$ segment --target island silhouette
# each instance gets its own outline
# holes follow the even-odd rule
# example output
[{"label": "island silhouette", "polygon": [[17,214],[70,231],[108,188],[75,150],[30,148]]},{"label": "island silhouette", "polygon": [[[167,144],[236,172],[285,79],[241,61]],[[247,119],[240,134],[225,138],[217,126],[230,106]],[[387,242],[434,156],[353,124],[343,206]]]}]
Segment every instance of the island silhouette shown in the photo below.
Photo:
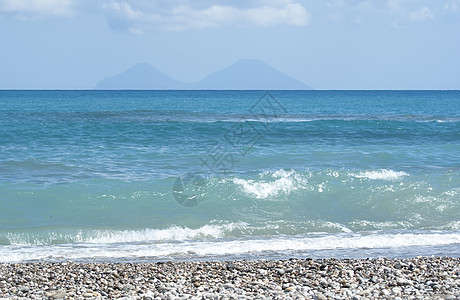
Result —
[{"label": "island silhouette", "polygon": [[95,89],[100,90],[207,90],[309,90],[311,88],[305,84],[279,71],[260,60],[254,59],[241,59],[233,64],[225,68],[212,73],[196,83],[187,83],[178,81],[165,74],[151,65],[146,63],[140,63],[117,75],[103,79],[96,85]]}]

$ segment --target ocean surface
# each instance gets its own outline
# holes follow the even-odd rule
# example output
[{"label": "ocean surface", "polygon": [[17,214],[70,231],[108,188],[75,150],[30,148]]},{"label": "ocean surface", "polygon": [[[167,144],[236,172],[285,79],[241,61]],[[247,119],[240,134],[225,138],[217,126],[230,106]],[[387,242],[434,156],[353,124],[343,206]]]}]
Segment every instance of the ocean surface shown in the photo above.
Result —
[{"label": "ocean surface", "polygon": [[268,259],[298,257],[409,257],[421,255],[460,256],[460,91],[85,91],[0,91],[0,262],[61,261],[137,261],[235,259]]}]

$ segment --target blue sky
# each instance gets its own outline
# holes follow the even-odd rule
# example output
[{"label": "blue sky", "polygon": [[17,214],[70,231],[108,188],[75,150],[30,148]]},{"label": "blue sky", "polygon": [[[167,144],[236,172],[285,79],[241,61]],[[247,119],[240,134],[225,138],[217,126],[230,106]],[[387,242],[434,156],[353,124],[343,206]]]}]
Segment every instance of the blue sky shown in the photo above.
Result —
[{"label": "blue sky", "polygon": [[147,62],[179,81],[195,82],[214,71],[226,67],[242,57],[259,59],[316,89],[460,89],[460,0],[264,0],[218,0],[214,1],[196,0],[0,0],[0,89],[92,89],[100,79],[117,74],[140,62]]}]

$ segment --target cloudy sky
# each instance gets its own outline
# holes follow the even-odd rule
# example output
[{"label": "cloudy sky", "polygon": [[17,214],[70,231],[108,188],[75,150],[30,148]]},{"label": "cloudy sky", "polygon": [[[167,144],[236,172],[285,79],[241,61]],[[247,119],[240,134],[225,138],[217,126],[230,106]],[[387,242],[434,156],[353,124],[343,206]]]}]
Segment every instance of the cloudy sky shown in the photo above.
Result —
[{"label": "cloudy sky", "polygon": [[0,0],[0,89],[92,89],[100,79],[120,73],[138,62],[148,62],[177,80],[195,82],[214,71],[226,67],[242,57],[259,59],[316,89],[460,89],[460,0],[192,0]]}]

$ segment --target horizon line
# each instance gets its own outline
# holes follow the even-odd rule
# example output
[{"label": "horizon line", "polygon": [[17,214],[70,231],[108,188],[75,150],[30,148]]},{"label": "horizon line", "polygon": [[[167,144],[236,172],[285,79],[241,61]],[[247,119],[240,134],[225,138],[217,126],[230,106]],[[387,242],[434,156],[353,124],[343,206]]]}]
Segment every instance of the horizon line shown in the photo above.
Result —
[{"label": "horizon line", "polygon": [[314,91],[378,91],[460,91],[460,89],[89,89],[81,88],[83,89],[71,88],[56,89],[50,88],[34,88],[30,89],[18,88],[0,88],[0,91],[92,91],[96,92],[119,91]]}]

